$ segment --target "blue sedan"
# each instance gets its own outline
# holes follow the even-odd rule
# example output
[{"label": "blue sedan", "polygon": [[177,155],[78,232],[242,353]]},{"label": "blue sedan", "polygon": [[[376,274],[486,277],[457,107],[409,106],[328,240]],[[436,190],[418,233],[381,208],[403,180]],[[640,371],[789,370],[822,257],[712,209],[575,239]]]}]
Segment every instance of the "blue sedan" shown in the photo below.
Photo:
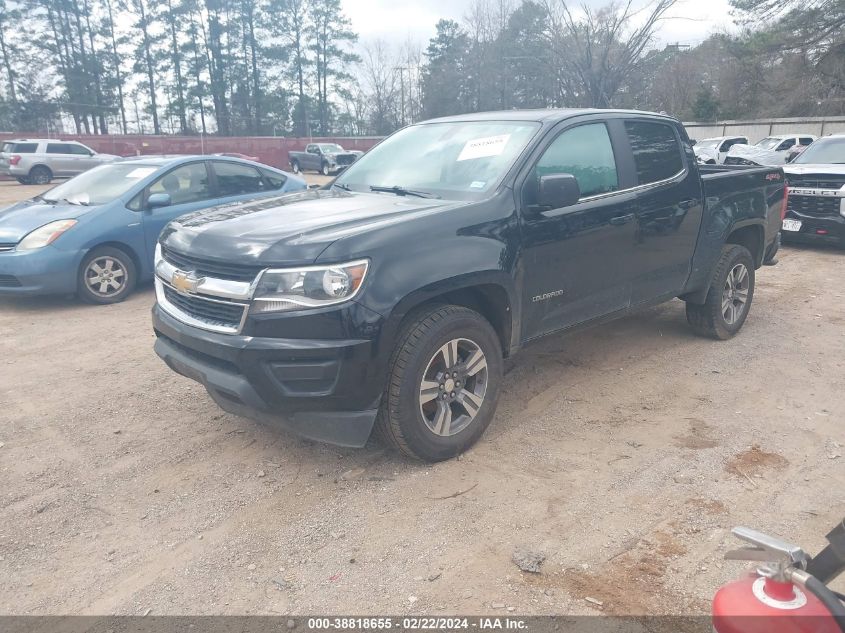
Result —
[{"label": "blue sedan", "polygon": [[177,157],[144,157],[102,165],[84,173],[34,198],[0,210],[0,296],[76,293],[81,299],[98,304],[116,303],[126,298],[138,282],[153,277],[153,257],[158,236],[165,225],[176,217],[196,210],[243,200],[275,196],[308,188],[303,180],[273,168],[234,158],[203,156]]}]

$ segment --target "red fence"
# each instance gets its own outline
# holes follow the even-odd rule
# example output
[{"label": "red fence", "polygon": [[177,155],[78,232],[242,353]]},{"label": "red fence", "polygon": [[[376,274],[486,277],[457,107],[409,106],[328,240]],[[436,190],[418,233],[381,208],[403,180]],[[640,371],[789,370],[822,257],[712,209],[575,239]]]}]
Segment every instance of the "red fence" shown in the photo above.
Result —
[{"label": "red fence", "polygon": [[[234,152],[257,157],[262,163],[284,169],[289,169],[288,151],[302,151],[309,142],[331,142],[340,144],[344,149],[367,151],[382,139],[375,137],[340,137],[318,138],[189,136],[121,135],[60,135],[60,140],[76,140],[99,152],[126,156],[160,154],[209,154],[227,152]],[[0,132],[0,141],[15,138],[44,138],[44,134],[32,134]]]}]

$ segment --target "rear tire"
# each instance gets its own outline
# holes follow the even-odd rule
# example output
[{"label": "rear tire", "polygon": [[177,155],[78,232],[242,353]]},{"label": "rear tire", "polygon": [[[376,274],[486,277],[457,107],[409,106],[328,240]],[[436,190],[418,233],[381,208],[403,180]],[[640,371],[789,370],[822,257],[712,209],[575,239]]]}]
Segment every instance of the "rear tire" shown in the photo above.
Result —
[{"label": "rear tire", "polygon": [[428,462],[436,462],[451,458],[465,451],[478,440],[492,420],[496,408],[503,371],[501,344],[495,330],[481,315],[467,308],[451,305],[429,307],[409,317],[399,336],[390,362],[388,380],[377,422],[377,432],[390,444],[405,455]]},{"label": "rear tire", "polygon": [[27,178],[29,180],[29,184],[44,185],[50,183],[53,177],[53,175],[50,169],[42,165],[38,165],[31,169]]},{"label": "rear tire", "polygon": [[80,266],[77,279],[77,294],[83,301],[94,304],[112,304],[122,302],[132,293],[137,281],[137,272],[135,264],[131,256],[122,250],[111,247],[101,247],[93,250],[84,258]]},{"label": "rear tire", "polygon": [[742,245],[726,244],[722,249],[722,254],[717,264],[704,304],[686,303],[686,314],[688,322],[697,333],[719,340],[731,339],[742,327],[749,313],[753,298],[755,283],[755,274],[754,261],[750,252]]}]

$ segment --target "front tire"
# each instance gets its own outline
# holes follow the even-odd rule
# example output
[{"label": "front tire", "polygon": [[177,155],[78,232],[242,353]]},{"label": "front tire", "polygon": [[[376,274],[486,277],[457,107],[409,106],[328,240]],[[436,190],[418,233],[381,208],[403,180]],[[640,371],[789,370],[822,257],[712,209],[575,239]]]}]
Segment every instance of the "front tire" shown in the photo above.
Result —
[{"label": "front tire", "polygon": [[324,176],[329,176],[330,174],[330,168],[328,163],[323,163],[321,167],[320,173]]},{"label": "front tire", "polygon": [[28,177],[16,177],[17,182],[23,185],[27,185],[31,184],[31,183]]},{"label": "front tire", "polygon": [[497,404],[503,369],[501,344],[492,326],[478,312],[459,306],[430,306],[410,317],[402,329],[390,361],[388,381],[377,423],[379,434],[405,455],[428,462],[436,462],[451,458],[465,451],[478,440],[492,420]]},{"label": "front tire", "polygon": [[291,164],[292,170],[294,174],[299,174],[301,173],[301,169],[298,161],[293,161]]},{"label": "front tire", "polygon": [[77,281],[77,294],[84,301],[94,304],[113,304],[125,300],[133,290],[137,281],[137,271],[132,257],[127,253],[119,249],[110,247],[102,247],[95,249],[86,256],[81,263]]},{"label": "front tire", "polygon": [[49,168],[39,165],[32,168],[29,173],[28,178],[29,184],[41,185],[45,185],[50,183],[53,177],[53,175]]},{"label": "front tire", "polygon": [[750,252],[742,245],[726,244],[722,249],[722,253],[715,270],[704,304],[686,303],[687,319],[692,328],[701,335],[720,340],[730,339],[741,329],[748,315],[752,303],[755,285],[755,272],[754,261]]}]

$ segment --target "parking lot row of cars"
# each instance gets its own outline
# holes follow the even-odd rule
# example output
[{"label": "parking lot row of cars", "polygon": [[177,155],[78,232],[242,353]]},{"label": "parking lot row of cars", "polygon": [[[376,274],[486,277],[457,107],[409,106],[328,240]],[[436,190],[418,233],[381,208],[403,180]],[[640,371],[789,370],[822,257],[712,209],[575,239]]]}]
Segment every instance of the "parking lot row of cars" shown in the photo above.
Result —
[{"label": "parking lot row of cars", "polygon": [[[45,185],[56,179],[72,177],[100,165],[125,159],[120,156],[99,152],[77,141],[54,139],[22,138],[3,141],[0,147],[0,172],[15,179],[21,184]],[[355,162],[364,153],[356,150],[347,151],[337,143],[308,143],[304,152],[290,151],[288,158],[289,167],[296,174],[308,170],[327,176],[340,171]],[[260,162],[258,157],[235,152],[227,152],[214,155]]]},{"label": "parking lot row of cars", "polygon": [[721,165],[770,166],[783,165],[790,187],[788,214],[784,221],[782,236],[785,241],[798,241],[819,240],[845,246],[845,135],[831,135],[820,139],[814,135],[789,133],[765,138],[752,146],[744,136],[726,136],[703,139],[695,143],[694,150],[699,164]]}]

